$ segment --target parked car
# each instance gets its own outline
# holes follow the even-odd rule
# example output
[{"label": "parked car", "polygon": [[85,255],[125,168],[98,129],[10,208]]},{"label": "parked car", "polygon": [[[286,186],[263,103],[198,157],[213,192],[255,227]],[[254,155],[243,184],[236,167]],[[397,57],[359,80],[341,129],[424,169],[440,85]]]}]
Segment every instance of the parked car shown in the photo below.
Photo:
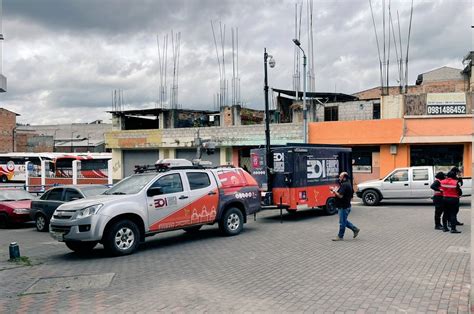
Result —
[{"label": "parked car", "polygon": [[[372,180],[360,183],[357,186],[356,195],[363,200],[364,204],[368,206],[375,206],[379,204],[382,199],[419,199],[432,197],[433,193],[429,186],[433,183],[436,170],[431,166],[417,167],[398,168],[394,170],[384,178],[377,180]],[[463,178],[463,187],[462,185],[463,196],[467,196],[471,195],[472,178]]]},{"label": "parked car", "polygon": [[123,255],[133,253],[146,236],[151,236],[161,232],[183,229],[187,232],[196,232],[204,225],[218,223],[220,230],[226,235],[232,236],[240,233],[246,220],[247,215],[255,213],[260,209],[260,193],[256,180],[241,168],[227,168],[205,169],[197,167],[179,167],[175,169],[171,167],[166,170],[162,168],[153,171],[136,174],[122,180],[102,195],[64,204],[57,208],[51,220],[50,233],[53,238],[66,244],[68,248],[79,253],[86,253],[92,250],[98,243],[102,243],[107,251],[112,255]]},{"label": "parked car", "polygon": [[31,201],[36,197],[24,190],[11,188],[12,189],[0,189],[0,228],[7,228],[13,224],[26,222],[31,221],[30,215],[30,211]]},{"label": "parked car", "polygon": [[32,201],[30,213],[31,220],[35,221],[36,229],[41,232],[45,232],[49,230],[49,222],[53,214],[57,207],[64,203],[101,194],[107,190],[107,187],[102,185],[64,185],[66,186],[55,187],[50,189],[43,194],[39,199]]}]

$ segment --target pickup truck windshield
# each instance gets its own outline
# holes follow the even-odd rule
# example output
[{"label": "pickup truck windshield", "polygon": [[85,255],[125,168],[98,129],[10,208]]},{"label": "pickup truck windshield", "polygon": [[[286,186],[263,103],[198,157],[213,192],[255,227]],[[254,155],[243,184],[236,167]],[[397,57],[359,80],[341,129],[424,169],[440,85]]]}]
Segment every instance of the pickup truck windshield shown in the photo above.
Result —
[{"label": "pickup truck windshield", "polygon": [[104,194],[111,195],[116,195],[135,194],[139,192],[143,187],[156,177],[157,173],[152,173],[148,174],[133,175],[129,177],[124,179],[105,192]]}]

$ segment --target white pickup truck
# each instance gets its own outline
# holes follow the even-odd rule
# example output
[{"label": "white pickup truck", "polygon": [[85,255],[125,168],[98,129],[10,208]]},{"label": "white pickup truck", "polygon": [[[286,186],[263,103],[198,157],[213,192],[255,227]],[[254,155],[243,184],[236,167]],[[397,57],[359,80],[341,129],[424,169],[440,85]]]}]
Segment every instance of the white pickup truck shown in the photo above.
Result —
[{"label": "white pickup truck", "polygon": [[[356,195],[363,200],[364,204],[368,206],[375,206],[379,204],[382,199],[420,199],[432,197],[433,191],[430,187],[434,180],[434,177],[437,171],[431,166],[420,166],[416,167],[399,168],[395,169],[385,177],[381,179],[362,182],[357,185]],[[463,196],[471,195],[472,178],[463,178],[463,184],[462,186]]]}]

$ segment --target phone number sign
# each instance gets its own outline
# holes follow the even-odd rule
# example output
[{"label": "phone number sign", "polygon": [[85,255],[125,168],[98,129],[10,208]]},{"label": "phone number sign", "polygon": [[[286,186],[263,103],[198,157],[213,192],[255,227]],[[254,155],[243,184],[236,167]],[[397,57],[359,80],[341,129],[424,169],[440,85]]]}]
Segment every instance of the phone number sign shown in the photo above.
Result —
[{"label": "phone number sign", "polygon": [[466,105],[464,104],[428,104],[427,107],[427,114],[430,115],[442,115],[461,114],[466,114]]},{"label": "phone number sign", "polygon": [[466,114],[467,109],[466,104],[466,95],[463,93],[427,93],[427,115],[455,115]]}]

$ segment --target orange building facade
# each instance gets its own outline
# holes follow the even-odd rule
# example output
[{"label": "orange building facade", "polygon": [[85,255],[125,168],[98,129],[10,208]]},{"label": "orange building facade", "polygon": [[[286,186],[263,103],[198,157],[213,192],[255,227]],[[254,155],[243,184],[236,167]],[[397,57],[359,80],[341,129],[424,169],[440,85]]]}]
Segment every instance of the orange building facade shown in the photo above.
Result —
[{"label": "orange building facade", "polygon": [[456,150],[456,164],[447,164],[446,160],[437,162],[435,158],[434,164],[441,167],[460,166],[464,168],[464,176],[472,176],[472,154],[473,120],[472,115],[463,115],[461,116],[439,116],[434,117],[420,116],[413,116],[401,118],[374,120],[320,122],[310,123],[308,128],[309,134],[309,142],[316,144],[334,144],[352,147],[354,151],[364,147],[372,147],[371,165],[361,169],[354,168],[354,179],[356,183],[371,179],[377,179],[385,176],[395,168],[417,165],[428,164],[434,160],[423,160],[439,152]]}]

